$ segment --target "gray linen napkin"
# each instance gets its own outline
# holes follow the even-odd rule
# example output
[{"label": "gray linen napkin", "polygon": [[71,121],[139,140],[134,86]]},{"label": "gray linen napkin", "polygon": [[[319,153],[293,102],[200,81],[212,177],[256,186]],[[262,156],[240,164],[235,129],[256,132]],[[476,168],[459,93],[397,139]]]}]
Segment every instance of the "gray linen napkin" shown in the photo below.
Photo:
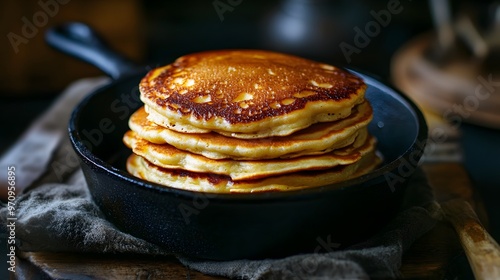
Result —
[{"label": "gray linen napkin", "polygon": [[[52,139],[49,143],[57,142],[58,145],[38,145],[36,150],[19,148],[23,143],[23,139],[35,139],[38,134],[50,131],[54,137],[66,133],[66,125],[72,107],[91,90],[105,83],[106,79],[99,78],[80,81],[70,86],[47,112],[42,119],[36,122],[25,134],[18,145],[14,146],[0,162],[10,165],[17,165],[19,174],[33,172],[38,176],[31,175],[30,182],[23,182],[27,188],[23,194],[19,194],[16,201],[16,236],[19,249],[26,251],[83,252],[110,253],[126,253],[156,255],[171,255],[169,252],[153,244],[120,231],[104,218],[103,214],[92,201],[82,174],[67,137]],[[387,227],[371,239],[344,250],[292,256],[283,259],[241,260],[221,262],[191,259],[178,257],[181,262],[191,268],[204,273],[242,279],[347,279],[392,278],[397,277],[403,253],[415,240],[435,225],[433,196],[422,171],[418,169],[410,184],[404,209]],[[25,163],[27,153],[38,153],[40,160],[38,165]],[[7,223],[8,210],[3,204],[0,210],[0,220],[3,224]],[[0,231],[4,231],[6,227],[1,227]]]}]

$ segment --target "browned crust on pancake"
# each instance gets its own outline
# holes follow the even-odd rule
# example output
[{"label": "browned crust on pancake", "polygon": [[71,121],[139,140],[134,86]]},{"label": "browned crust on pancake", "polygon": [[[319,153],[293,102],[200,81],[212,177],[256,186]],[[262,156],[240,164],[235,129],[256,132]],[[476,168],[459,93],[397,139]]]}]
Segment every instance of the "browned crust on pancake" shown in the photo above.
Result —
[{"label": "browned crust on pancake", "polygon": [[284,159],[252,160],[242,161],[226,159],[227,160],[214,160],[202,156],[178,149],[168,144],[157,144],[151,143],[141,138],[134,131],[128,131],[124,136],[123,141],[127,147],[131,148],[134,153],[144,158],[155,165],[163,168],[188,170],[188,171],[226,175],[230,176],[233,181],[254,179],[308,170],[319,170],[332,168],[339,165],[348,165],[360,160],[360,158],[374,149],[376,141],[373,137],[365,135],[359,136],[353,144],[347,147],[321,155],[297,157],[292,159]]},{"label": "browned crust on pancake", "polygon": [[[198,191],[222,193],[237,193],[279,191],[317,187],[324,186],[350,179],[366,174],[376,168],[380,164],[381,160],[374,152],[370,152],[361,159],[358,164],[339,166],[330,169],[322,170],[311,170],[251,180],[233,181],[230,177],[226,175],[192,172],[179,169],[166,169],[155,165],[140,156],[133,154],[127,159],[127,170],[136,177],[170,187]],[[178,178],[174,181],[163,181],[164,176]],[[193,181],[200,181],[199,185],[192,186]],[[143,173],[141,169],[147,169],[150,174]],[[208,185],[202,182],[207,181]]]},{"label": "browned crust on pancake", "polygon": [[328,107],[328,102],[338,103],[344,100],[361,98],[366,88],[362,79],[339,68],[294,56],[265,51],[245,50],[224,50],[196,53],[181,57],[166,67],[150,71],[140,82],[141,97],[151,101],[163,110],[169,110],[181,115],[193,117],[201,121],[211,119],[215,117],[220,118],[231,124],[248,123],[283,115],[305,108],[308,103],[323,103]]},{"label": "browned crust on pancake", "polygon": [[[147,119],[147,114],[142,107],[132,114],[129,121],[129,127],[147,140],[159,144],[163,144],[167,143],[182,149],[214,159],[230,158],[243,160],[255,158],[257,154],[259,159],[280,158],[287,158],[299,156],[325,153],[334,149],[338,149],[351,144],[354,140],[358,132],[349,132],[344,136],[333,139],[329,138],[331,134],[340,133],[346,131],[363,131],[372,119],[372,109],[368,102],[366,101],[354,108],[352,113],[349,117],[335,122],[315,124],[307,128],[294,133],[290,136],[278,137],[272,137],[252,140],[227,137],[213,132],[209,133],[191,134],[187,135],[183,133],[178,132],[157,125]],[[184,142],[191,141],[196,138],[196,145],[187,147],[185,146],[180,146],[178,142]],[[157,138],[153,139],[147,136],[150,131],[157,131]],[[314,135],[315,139],[311,139],[308,134]],[[328,133],[319,133],[323,131],[331,131]],[[141,129],[145,131],[145,135],[141,133]],[[346,123],[344,127],[337,126]],[[306,146],[300,150],[301,145]],[[237,147],[237,149],[233,149],[229,147]],[[265,155],[263,151],[268,151]],[[332,130],[333,126],[337,127]],[[304,144],[309,142],[312,144]],[[360,108],[364,110],[359,111]]]}]

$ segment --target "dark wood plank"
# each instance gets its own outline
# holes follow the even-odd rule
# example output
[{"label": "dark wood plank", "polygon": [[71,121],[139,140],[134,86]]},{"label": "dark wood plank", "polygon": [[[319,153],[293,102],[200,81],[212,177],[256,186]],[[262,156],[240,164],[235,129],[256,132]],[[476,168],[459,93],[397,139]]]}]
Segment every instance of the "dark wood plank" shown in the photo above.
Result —
[{"label": "dark wood plank", "polygon": [[[446,221],[440,221],[434,228],[418,240],[416,240],[410,249],[404,256],[402,262],[401,272],[404,278],[412,278],[443,279],[445,275],[445,271],[452,259],[464,253],[457,235],[451,224]],[[437,201],[442,202],[457,198],[462,198],[469,202],[475,209],[482,221],[487,221],[486,213],[478,196],[474,191],[471,181],[466,171],[462,165],[458,163],[431,163],[423,165],[423,169],[427,176]]]},{"label": "dark wood plank", "polygon": [[201,280],[214,279],[225,279],[223,278],[206,275],[189,269],[183,265],[173,257],[156,257],[140,255],[121,255],[99,254],[83,254],[40,252],[23,252],[21,257],[38,267],[41,271],[51,278],[58,279],[161,279],[197,279]]}]

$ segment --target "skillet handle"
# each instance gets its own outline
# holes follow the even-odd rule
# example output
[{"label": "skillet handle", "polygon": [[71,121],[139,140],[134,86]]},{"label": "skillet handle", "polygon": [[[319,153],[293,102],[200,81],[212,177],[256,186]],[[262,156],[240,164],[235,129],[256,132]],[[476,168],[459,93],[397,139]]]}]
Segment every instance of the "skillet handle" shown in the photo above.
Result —
[{"label": "skillet handle", "polygon": [[85,24],[80,22],[70,22],[62,25],[49,28],[45,35],[45,39],[48,45],[62,52],[91,64],[97,67],[110,77],[116,79],[136,73],[142,68],[118,53],[112,50],[108,46],[92,28]]}]

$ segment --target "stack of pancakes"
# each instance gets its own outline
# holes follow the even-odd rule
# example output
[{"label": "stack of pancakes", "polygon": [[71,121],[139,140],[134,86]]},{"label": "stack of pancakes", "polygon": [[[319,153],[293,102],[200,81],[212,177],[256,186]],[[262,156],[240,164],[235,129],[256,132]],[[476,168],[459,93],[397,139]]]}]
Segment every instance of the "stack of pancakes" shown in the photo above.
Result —
[{"label": "stack of pancakes", "polygon": [[134,176],[170,187],[198,191],[224,193],[286,190],[327,185],[362,175],[374,169],[380,161],[375,152],[376,140],[367,132],[367,126],[372,118],[372,109],[364,97],[366,86],[361,78],[333,66],[275,52],[248,50],[226,50],[197,53],[181,57],[172,64],[152,70],[140,82],[141,99],[145,105],[135,112],[129,119],[130,130],[124,136],[124,142],[133,152],[127,162],[127,170]]}]

